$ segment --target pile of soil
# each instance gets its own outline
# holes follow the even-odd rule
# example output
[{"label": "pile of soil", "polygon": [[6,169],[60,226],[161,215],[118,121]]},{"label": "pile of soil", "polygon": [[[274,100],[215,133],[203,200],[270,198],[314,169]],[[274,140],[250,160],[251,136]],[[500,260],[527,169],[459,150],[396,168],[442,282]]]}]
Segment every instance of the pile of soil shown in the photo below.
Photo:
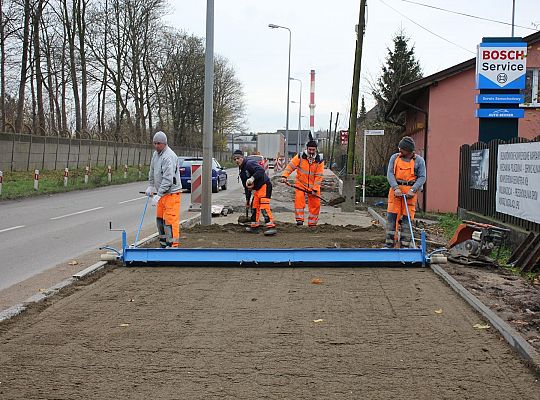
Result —
[{"label": "pile of soil", "polygon": [[273,236],[264,236],[261,229],[260,233],[247,233],[245,227],[237,224],[231,224],[203,226],[199,225],[181,232],[181,247],[186,248],[375,248],[380,247],[384,240],[384,231],[377,226],[361,227],[353,225],[341,226],[326,224],[321,224],[315,227],[298,226],[294,224],[277,222],[278,233]]}]

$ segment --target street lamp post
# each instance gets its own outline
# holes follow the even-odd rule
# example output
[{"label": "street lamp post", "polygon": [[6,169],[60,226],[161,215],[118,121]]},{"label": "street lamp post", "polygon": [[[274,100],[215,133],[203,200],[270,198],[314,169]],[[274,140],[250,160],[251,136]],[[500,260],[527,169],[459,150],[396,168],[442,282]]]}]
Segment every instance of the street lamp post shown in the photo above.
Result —
[{"label": "street lamp post", "polygon": [[268,26],[273,29],[279,29],[277,28],[285,29],[289,32],[289,36],[288,59],[288,67],[287,90],[287,97],[286,118],[285,141],[285,164],[287,164],[289,159],[288,154],[288,147],[289,141],[288,142],[289,125],[289,110],[290,96],[289,98],[290,92],[290,73],[291,51],[291,30],[287,27],[274,24],[269,24]]},{"label": "street lamp post", "polygon": [[[301,118],[302,92],[302,82],[300,79],[294,78],[291,77],[290,80],[294,80],[299,82],[300,84],[300,91],[299,100],[298,105],[299,103],[298,120],[298,125],[297,144],[297,154],[300,154],[300,150],[301,130]],[[293,103],[297,103],[295,102],[293,101]]]}]

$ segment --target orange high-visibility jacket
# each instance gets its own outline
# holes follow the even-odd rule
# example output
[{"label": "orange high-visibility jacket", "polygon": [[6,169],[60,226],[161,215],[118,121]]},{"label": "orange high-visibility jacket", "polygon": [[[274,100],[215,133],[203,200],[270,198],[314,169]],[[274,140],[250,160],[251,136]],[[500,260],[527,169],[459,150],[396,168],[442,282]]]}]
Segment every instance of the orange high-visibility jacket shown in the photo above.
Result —
[{"label": "orange high-visibility jacket", "polygon": [[318,153],[311,163],[305,151],[300,155],[295,155],[283,172],[282,176],[286,178],[295,170],[297,170],[296,185],[310,191],[314,190],[320,193],[320,187],[323,179],[324,167],[324,163]]}]

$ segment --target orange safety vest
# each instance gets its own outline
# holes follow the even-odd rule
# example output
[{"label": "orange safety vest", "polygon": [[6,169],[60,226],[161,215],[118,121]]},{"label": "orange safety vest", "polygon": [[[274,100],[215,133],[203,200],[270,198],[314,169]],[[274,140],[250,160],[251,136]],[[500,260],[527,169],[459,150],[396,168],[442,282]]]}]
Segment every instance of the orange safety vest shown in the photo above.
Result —
[{"label": "orange safety vest", "polygon": [[[412,185],[410,183],[416,182],[416,176],[414,172],[415,160],[415,155],[409,162],[403,161],[401,156],[398,156],[395,161],[394,166],[394,175],[398,183],[398,185],[402,193],[405,194],[411,189]],[[399,219],[402,215],[406,215],[406,211],[403,200],[402,198],[396,198],[394,194],[394,189],[391,187],[388,197],[388,212],[394,213],[398,214]],[[407,203],[411,220],[414,219],[415,209],[417,197],[417,192],[413,197],[407,199]]]},{"label": "orange safety vest", "polygon": [[286,178],[295,170],[297,170],[296,185],[310,191],[313,190],[320,192],[320,187],[323,179],[324,169],[324,163],[317,154],[311,164],[306,154],[302,152],[302,155],[295,155],[283,172],[282,176]]}]

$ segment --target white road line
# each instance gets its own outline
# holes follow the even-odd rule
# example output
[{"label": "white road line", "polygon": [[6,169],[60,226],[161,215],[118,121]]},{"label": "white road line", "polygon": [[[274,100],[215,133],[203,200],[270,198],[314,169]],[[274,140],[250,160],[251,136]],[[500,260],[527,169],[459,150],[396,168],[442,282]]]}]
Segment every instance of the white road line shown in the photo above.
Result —
[{"label": "white road line", "polygon": [[50,218],[50,220],[55,220],[71,216],[80,214],[97,210],[104,208],[105,207],[97,207],[95,208],[94,208],[77,212],[60,216],[56,217]]},{"label": "white road line", "polygon": [[124,201],[117,203],[119,204],[123,204],[135,201],[146,198],[148,196],[143,196],[141,197],[140,197]]},{"label": "white road line", "polygon": [[0,233],[1,233],[17,229],[25,227],[25,225],[20,225],[22,226],[16,226],[8,228],[1,230],[0,229]]}]

